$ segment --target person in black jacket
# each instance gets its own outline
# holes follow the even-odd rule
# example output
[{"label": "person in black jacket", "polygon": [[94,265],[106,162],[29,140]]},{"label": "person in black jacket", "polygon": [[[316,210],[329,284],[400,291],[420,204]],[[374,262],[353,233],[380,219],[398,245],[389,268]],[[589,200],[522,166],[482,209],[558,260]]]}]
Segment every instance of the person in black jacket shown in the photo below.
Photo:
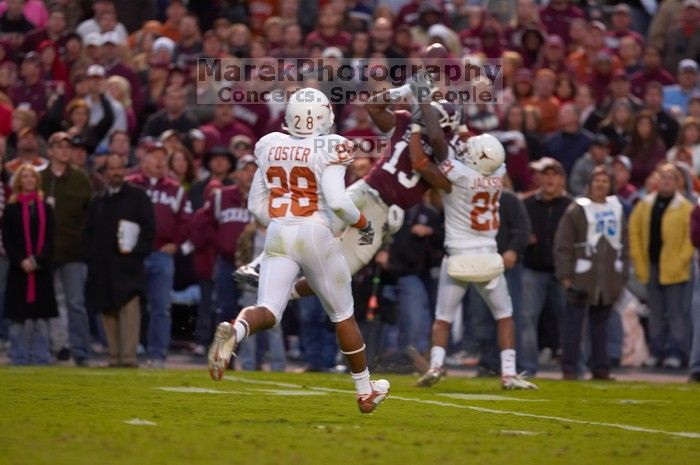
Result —
[{"label": "person in black jacket", "polygon": [[[137,367],[136,357],[140,327],[140,298],[145,292],[144,260],[150,252],[155,232],[155,219],[151,201],[142,189],[124,182],[125,162],[119,155],[110,155],[106,161],[105,175],[107,183],[105,190],[94,197],[88,208],[84,241],[87,247],[88,271],[86,290],[88,307],[101,313],[110,359],[110,366]],[[124,222],[136,223],[139,229],[137,241],[132,248],[125,244]]]},{"label": "person in black jacket", "polygon": [[553,159],[546,157],[531,164],[537,175],[540,188],[533,195],[523,200],[532,226],[532,232],[524,255],[522,283],[522,310],[518,332],[518,349],[520,368],[533,377],[538,369],[538,323],[545,304],[560,318],[563,313],[565,305],[564,293],[554,274],[553,246],[555,232],[559,222],[572,200],[565,190],[566,182],[565,172],[561,164]]},{"label": "person in black jacket", "polygon": [[[531,231],[530,221],[524,205],[514,192],[504,189],[501,194],[499,207],[500,225],[496,239],[499,253],[503,258],[506,279],[513,306],[513,314],[516,325],[516,340],[518,333],[522,302],[522,257],[527,246]],[[468,307],[473,326],[474,336],[480,351],[479,373],[484,374],[498,374],[500,370],[500,350],[497,339],[497,324],[485,301],[472,286],[468,295]]]},{"label": "person in black jacket", "polygon": [[442,244],[444,237],[443,223],[441,213],[431,202],[426,201],[407,211],[403,226],[395,235],[389,251],[389,269],[397,278],[396,290],[399,313],[399,348],[403,350],[411,346],[423,354],[427,353],[430,347],[430,334],[432,309],[429,297],[430,281],[430,269],[438,265],[442,256]]},{"label": "person in black jacket", "polygon": [[49,332],[48,319],[58,316],[54,293],[51,267],[54,239],[54,222],[53,209],[45,202],[41,193],[41,176],[31,164],[23,164],[17,170],[12,183],[13,193],[9,203],[5,209],[2,224],[2,235],[5,249],[10,263],[5,300],[5,317],[10,321],[9,336],[11,345],[9,355],[12,363],[17,365],[30,364],[48,364],[52,361],[49,349]]}]

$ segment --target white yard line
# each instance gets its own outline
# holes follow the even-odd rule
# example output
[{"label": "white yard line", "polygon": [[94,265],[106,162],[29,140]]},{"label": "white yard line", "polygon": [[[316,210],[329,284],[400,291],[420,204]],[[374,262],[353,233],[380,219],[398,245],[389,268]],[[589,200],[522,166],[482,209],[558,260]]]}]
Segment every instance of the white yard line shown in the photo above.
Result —
[{"label": "white yard line", "polygon": [[180,393],[210,394],[247,394],[247,392],[237,391],[230,391],[213,389],[196,387],[155,387],[152,389],[163,390],[161,391]]},{"label": "white yard line", "polygon": [[297,384],[288,383],[272,382],[273,381],[254,380],[233,376],[227,375],[222,378],[228,381],[234,381],[247,383],[252,384],[267,385],[288,388],[292,388],[301,389],[305,387]]},{"label": "white yard line", "polygon": [[394,399],[412,402],[476,411],[482,413],[487,413],[516,416],[546,420],[551,420],[566,423],[607,427],[629,431],[668,435],[694,439],[700,439],[700,433],[694,432],[676,432],[622,424],[583,420],[554,416],[533,414],[529,413],[505,410],[501,410],[469,405],[464,405],[447,402],[419,399],[400,396],[394,396],[390,395],[388,399]]},{"label": "white yard line", "polygon": [[135,418],[128,420],[124,420],[124,423],[131,425],[140,426],[155,426],[158,424],[157,423],[137,418]]},{"label": "white yard line", "polygon": [[[555,416],[534,414],[507,410],[502,410],[469,405],[464,405],[455,403],[433,400],[422,399],[393,395],[390,394],[388,399],[394,399],[409,402],[468,410],[484,413],[507,415],[545,420],[549,420],[566,423],[594,426],[608,427],[628,431],[658,434],[694,439],[700,439],[700,433],[696,432],[680,432],[663,430],[622,424],[583,420]],[[223,378],[228,380],[256,384],[263,384],[287,387],[295,387],[301,389],[305,386],[284,383],[280,383],[268,381],[251,380],[233,376],[226,376]],[[330,388],[317,386],[307,386],[308,389],[330,392],[334,392],[346,394],[351,394],[355,391]]]}]

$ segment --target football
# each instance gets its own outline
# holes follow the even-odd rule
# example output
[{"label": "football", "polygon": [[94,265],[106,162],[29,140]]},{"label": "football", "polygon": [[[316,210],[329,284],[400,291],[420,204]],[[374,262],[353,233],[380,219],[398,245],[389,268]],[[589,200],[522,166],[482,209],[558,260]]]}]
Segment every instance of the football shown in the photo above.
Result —
[{"label": "football", "polygon": [[448,57],[448,52],[446,48],[441,44],[437,43],[432,43],[434,44],[429,45],[426,50],[423,56],[427,59],[444,59]]}]

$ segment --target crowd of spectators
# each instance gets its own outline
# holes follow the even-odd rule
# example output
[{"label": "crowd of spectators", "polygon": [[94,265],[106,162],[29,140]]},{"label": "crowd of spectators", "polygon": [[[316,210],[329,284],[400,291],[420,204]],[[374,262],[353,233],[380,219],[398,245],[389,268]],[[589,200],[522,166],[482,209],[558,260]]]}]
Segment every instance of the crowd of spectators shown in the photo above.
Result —
[{"label": "crowd of spectators", "polygon": [[[700,378],[700,277],[695,248],[700,247],[700,0],[631,1],[511,0],[213,0],[209,1],[7,0],[0,2],[0,132],[2,243],[0,258],[0,306],[5,305],[0,340],[10,342],[11,363],[49,363],[56,358],[87,365],[95,339],[107,344],[110,365],[136,366],[141,345],[151,366],[163,366],[171,346],[172,305],[184,303],[194,309],[196,323],[190,335],[193,355],[203,356],[217,322],[230,319],[254,300],[254,290],[237,286],[230,273],[261,250],[265,234],[246,211],[246,197],[255,168],[253,148],[257,139],[282,127],[284,103],[203,103],[219,84],[198,81],[198,58],[259,59],[321,58],[358,67],[367,60],[417,59],[428,44],[443,43],[453,60],[503,59],[503,86],[496,102],[463,104],[464,122],[472,134],[491,132],[506,146],[510,189],[502,195],[499,243],[515,308],[520,368],[533,376],[541,363],[562,355],[564,376],[576,377],[588,359],[595,375],[608,372],[607,363],[690,368],[692,379]],[[433,193],[407,214],[404,227],[355,280],[358,313],[373,312],[378,298],[383,327],[377,351],[427,350],[443,230],[440,197]],[[332,369],[337,349],[317,299],[301,299],[283,326],[246,343],[241,355],[244,369],[258,369],[265,353],[272,369],[284,369],[286,352],[305,351],[310,370]],[[593,278],[586,299],[571,276],[575,254],[570,243],[587,221],[581,198],[602,203],[599,184],[608,183],[624,213],[614,235],[626,257],[598,257],[605,264],[613,263],[622,287],[600,291],[602,273]],[[474,291],[465,300],[463,320],[454,330],[454,363],[469,363],[471,352],[480,355],[482,372],[494,371],[495,327]],[[357,141],[380,136],[361,104],[337,103],[335,131]],[[630,352],[631,325],[645,324],[649,353]],[[380,154],[356,158],[348,173],[348,183],[365,175]],[[291,90],[290,85],[251,78],[236,84],[246,90]],[[345,88],[382,90],[392,83],[343,82]],[[580,344],[583,327],[590,327],[591,341]],[[303,82],[327,91],[327,82]]]}]

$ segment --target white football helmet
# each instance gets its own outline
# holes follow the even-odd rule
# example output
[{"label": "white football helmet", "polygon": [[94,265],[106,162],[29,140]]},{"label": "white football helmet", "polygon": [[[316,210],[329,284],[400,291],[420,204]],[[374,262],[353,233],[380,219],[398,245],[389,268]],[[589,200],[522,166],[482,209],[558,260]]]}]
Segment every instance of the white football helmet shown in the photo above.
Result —
[{"label": "white football helmet", "polygon": [[482,134],[477,136],[471,137],[463,143],[458,143],[455,158],[464,163],[472,166],[483,175],[488,176],[494,173],[505,161],[505,151],[503,146],[497,138],[489,134]]},{"label": "white football helmet", "polygon": [[330,132],[334,122],[334,114],[329,101],[325,94],[316,89],[310,88],[302,88],[292,94],[286,108],[284,129],[292,135],[300,137],[310,137],[327,134]]}]

